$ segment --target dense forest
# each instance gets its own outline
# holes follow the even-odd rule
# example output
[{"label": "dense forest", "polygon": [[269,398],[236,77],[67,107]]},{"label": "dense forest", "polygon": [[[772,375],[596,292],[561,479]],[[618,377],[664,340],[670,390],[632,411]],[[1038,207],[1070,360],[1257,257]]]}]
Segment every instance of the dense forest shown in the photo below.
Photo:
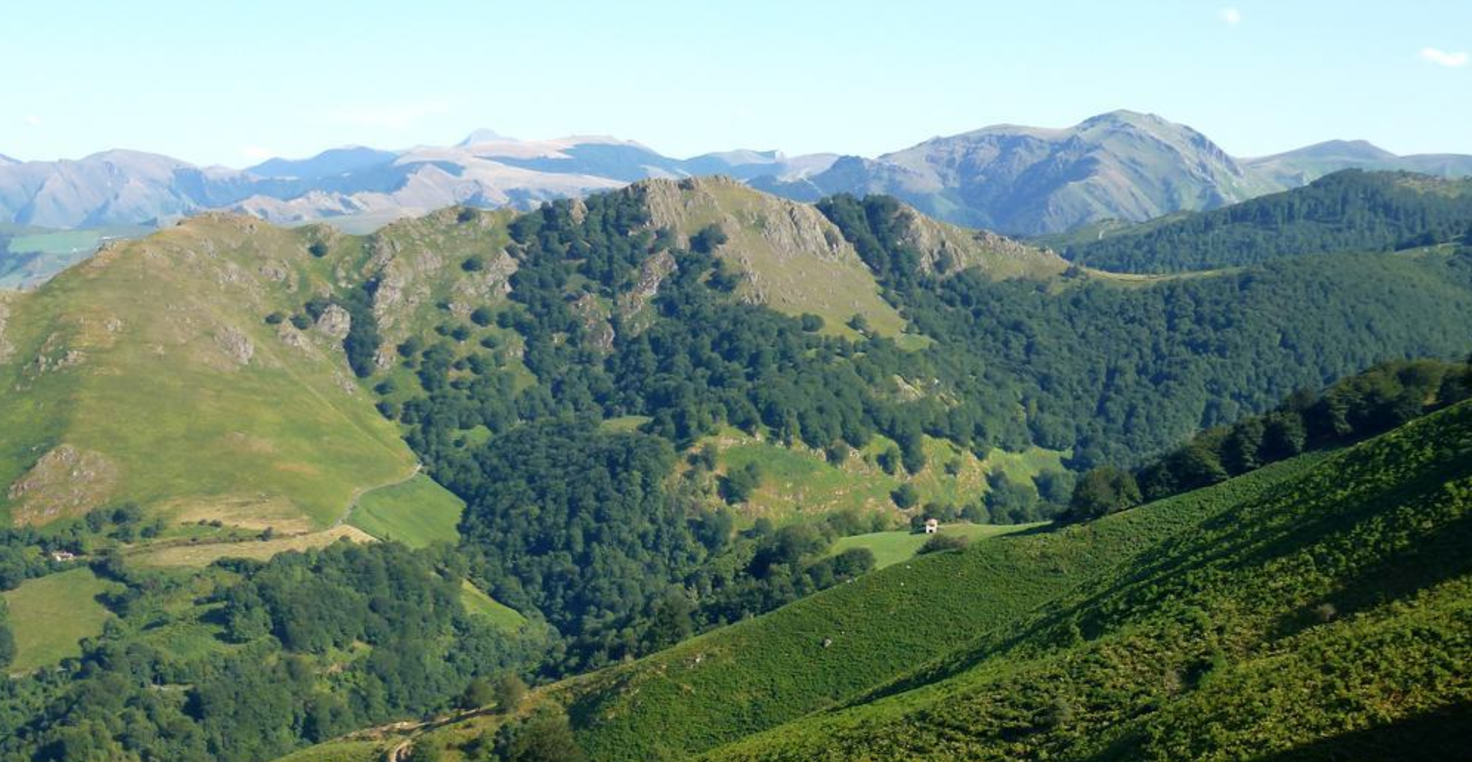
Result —
[{"label": "dense forest", "polygon": [[[231,760],[243,762],[274,758],[306,743],[318,742],[368,724],[445,710],[476,678],[532,664],[545,647],[537,630],[511,635],[468,613],[459,601],[465,563],[449,550],[413,552],[397,544],[355,545],[340,542],[323,550],[282,554],[268,562],[222,561],[204,574],[143,570],[127,564],[113,551],[91,561],[93,571],[120,584],[104,603],[117,615],[100,638],[83,643],[83,657],[65,661],[60,668],[0,683],[0,724],[10,731],[0,738],[0,758],[8,760]],[[223,628],[223,642],[212,639],[187,647],[150,633],[191,631],[184,604],[196,599]]]},{"label": "dense forest", "polygon": [[1066,246],[1063,254],[1076,263],[1117,272],[1166,273],[1252,265],[1284,257],[1346,252],[1380,252],[1452,242],[1472,232],[1472,183],[1413,174],[1346,170],[1323,177],[1307,186],[1207,212],[1192,213],[1158,222],[1144,223],[1099,239]]}]

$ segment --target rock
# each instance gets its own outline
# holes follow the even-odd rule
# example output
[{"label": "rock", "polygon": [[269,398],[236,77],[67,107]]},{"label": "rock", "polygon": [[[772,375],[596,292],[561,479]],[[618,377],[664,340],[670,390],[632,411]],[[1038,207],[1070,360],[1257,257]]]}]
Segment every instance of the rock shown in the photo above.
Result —
[{"label": "rock", "polygon": [[245,366],[249,364],[255,352],[254,345],[246,335],[234,327],[226,327],[217,333],[215,338],[217,343],[230,359],[240,366]]},{"label": "rock", "polygon": [[327,307],[318,319],[315,325],[316,330],[336,340],[340,341],[348,335],[351,327],[351,316],[347,311],[338,305],[334,304]]}]

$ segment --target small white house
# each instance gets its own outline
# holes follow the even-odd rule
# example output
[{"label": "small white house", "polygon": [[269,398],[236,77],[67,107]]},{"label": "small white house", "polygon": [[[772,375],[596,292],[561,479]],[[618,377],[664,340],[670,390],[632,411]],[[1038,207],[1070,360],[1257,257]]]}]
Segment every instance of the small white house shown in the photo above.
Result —
[{"label": "small white house", "polygon": [[925,521],[924,528],[925,534],[929,535],[937,533],[939,528],[939,521],[934,518],[930,518]]},{"label": "small white house", "polygon": [[76,556],[71,552],[63,550],[57,550],[50,555],[55,562],[67,562],[75,560]]}]

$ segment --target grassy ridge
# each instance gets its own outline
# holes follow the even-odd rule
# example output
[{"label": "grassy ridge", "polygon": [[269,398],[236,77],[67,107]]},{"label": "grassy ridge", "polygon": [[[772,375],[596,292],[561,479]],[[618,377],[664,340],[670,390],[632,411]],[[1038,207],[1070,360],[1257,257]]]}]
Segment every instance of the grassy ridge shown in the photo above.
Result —
[{"label": "grassy ridge", "polygon": [[1025,533],[978,542],[968,551],[927,556],[880,571],[760,617],[698,638],[641,661],[574,680],[559,689],[588,752],[600,760],[679,759],[853,699],[954,648],[959,641],[1006,624],[1151,546],[1154,542],[1234,504],[1245,493],[1255,494],[1307,466],[1311,458],[1270,468],[1226,485],[1062,531]]},{"label": "grassy ridge", "polygon": [[1305,748],[1325,759],[1367,743],[1359,732],[1377,726],[1413,745],[1419,717],[1450,711],[1472,699],[1469,589],[1472,566],[1472,405],[1463,404],[1303,469],[1258,495],[1239,493],[1226,510],[1202,517],[1165,543],[1070,593],[1033,617],[996,631],[842,712],[818,715],[712,753],[711,760],[908,758],[1219,759],[1267,758]]},{"label": "grassy ridge", "polygon": [[340,517],[359,486],[389,482],[412,473],[413,458],[391,425],[376,414],[367,395],[356,389],[334,340],[315,329],[303,331],[263,323],[269,312],[299,310],[305,292],[327,288],[333,268],[363,255],[360,246],[350,240],[320,261],[306,252],[311,231],[286,232],[237,218],[205,216],[146,239],[112,248],[34,292],[11,300],[4,340],[15,349],[0,361],[0,383],[18,392],[0,397],[0,485],[33,476],[34,487],[13,499],[0,490],[0,504],[16,522],[42,523],[110,502],[133,501],[182,521],[211,520],[294,533],[329,526]]}]

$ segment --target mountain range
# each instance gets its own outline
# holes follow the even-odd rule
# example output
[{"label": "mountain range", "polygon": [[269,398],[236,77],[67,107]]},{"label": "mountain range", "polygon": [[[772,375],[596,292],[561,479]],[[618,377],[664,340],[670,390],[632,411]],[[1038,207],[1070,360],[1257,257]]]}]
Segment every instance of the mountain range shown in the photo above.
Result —
[{"label": "mountain range", "polygon": [[1107,218],[1139,222],[1176,211],[1211,209],[1304,184],[1344,168],[1398,169],[1453,176],[1472,174],[1472,156],[1445,154],[1398,156],[1363,141],[1333,141],[1262,158],[1234,158],[1198,131],[1151,114],[1115,110],[1061,130],[1003,124],[949,137],[939,137],[876,158],[819,154],[790,157],[778,151],[734,150],[681,159],[668,157],[640,143],[601,136],[574,136],[550,140],[518,140],[480,129],[453,146],[423,146],[394,151],[363,147],[336,148],[301,160],[275,158],[247,168],[200,167],[161,155],[114,149],[75,160],[20,162],[0,155],[0,221],[59,229],[162,222],[212,208],[247,213],[281,224],[328,219],[349,230],[369,230],[388,221],[456,204],[526,209],[548,199],[579,196],[645,179],[726,175],[781,196],[808,201],[836,193],[889,193],[941,221],[1023,235],[1057,233]]}]

